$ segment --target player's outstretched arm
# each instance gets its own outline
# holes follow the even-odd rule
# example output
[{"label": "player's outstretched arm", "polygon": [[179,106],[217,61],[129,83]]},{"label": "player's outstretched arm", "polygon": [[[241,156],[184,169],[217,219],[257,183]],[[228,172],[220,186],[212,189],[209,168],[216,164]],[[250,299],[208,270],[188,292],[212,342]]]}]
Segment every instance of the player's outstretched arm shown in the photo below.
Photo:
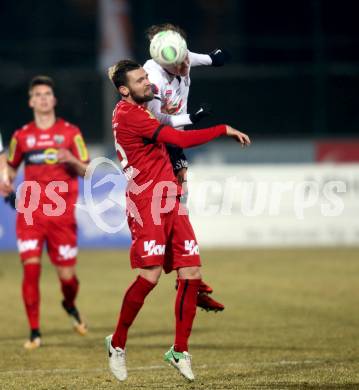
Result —
[{"label": "player's outstretched arm", "polygon": [[176,130],[168,126],[160,126],[155,133],[154,141],[165,143],[173,144],[182,148],[188,148],[204,144],[214,139],[224,135],[234,138],[244,146],[249,145],[250,141],[249,137],[245,134],[227,125],[219,125],[213,127],[197,130],[188,130],[184,131]]},{"label": "player's outstretched arm", "polygon": [[226,50],[218,48],[207,54],[201,54],[197,53],[189,52],[189,58],[191,66],[191,67],[202,66],[210,66],[219,67],[225,65],[225,64],[230,58],[229,54]]}]

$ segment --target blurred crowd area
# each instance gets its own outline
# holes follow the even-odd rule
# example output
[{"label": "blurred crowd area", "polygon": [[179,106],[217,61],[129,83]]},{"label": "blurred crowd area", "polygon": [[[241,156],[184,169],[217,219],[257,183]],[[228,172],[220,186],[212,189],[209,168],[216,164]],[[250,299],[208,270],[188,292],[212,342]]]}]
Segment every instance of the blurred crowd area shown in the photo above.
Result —
[{"label": "blurred crowd area", "polygon": [[[106,76],[106,67],[118,59],[129,56],[143,63],[149,56],[145,30],[152,24],[171,22],[184,28],[188,35],[188,46],[193,51],[207,53],[217,47],[225,48],[232,54],[231,62],[223,68],[198,68],[193,70],[189,107],[194,108],[203,101],[212,104],[214,111],[212,117],[201,123],[201,127],[220,122],[229,123],[248,132],[259,146],[251,157],[255,161],[274,162],[278,160],[291,161],[312,161],[316,155],[316,142],[327,139],[351,140],[358,136],[359,112],[357,105],[359,98],[359,27],[357,20],[359,5],[357,0],[338,2],[319,0],[300,1],[216,0],[167,1],[163,0],[61,0],[45,2],[41,0],[2,0],[0,4],[0,69],[0,93],[2,110],[0,128],[7,143],[14,130],[31,119],[31,113],[27,106],[27,87],[29,79],[36,74],[48,74],[55,79],[59,101],[57,114],[79,125],[89,143],[101,145],[106,151],[111,149],[110,115],[116,96]],[[216,160],[217,150],[202,148],[208,158]],[[275,150],[281,141],[282,158]],[[193,152],[196,159],[201,161],[201,152]],[[228,150],[228,161],[236,160]]]}]

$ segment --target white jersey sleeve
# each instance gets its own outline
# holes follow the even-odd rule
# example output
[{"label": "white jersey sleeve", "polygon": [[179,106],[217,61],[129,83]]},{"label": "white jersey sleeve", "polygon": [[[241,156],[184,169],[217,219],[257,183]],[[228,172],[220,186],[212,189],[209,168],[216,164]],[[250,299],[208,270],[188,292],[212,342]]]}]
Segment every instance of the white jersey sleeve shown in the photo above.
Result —
[{"label": "white jersey sleeve", "polygon": [[150,81],[154,86],[154,99],[147,103],[147,107],[156,117],[160,122],[162,124],[171,126],[175,128],[181,127],[192,124],[188,114],[180,114],[172,115],[164,113],[161,110],[163,105],[165,101],[166,89],[166,85],[167,81],[162,68],[151,59],[144,64],[144,68],[148,75]]},{"label": "white jersey sleeve", "polygon": [[161,124],[166,125],[168,125],[175,128],[181,127],[192,124],[188,114],[173,115],[167,114],[161,112],[161,101],[157,99],[154,99],[147,104],[147,108],[154,114]]},{"label": "white jersey sleeve", "polygon": [[191,67],[202,66],[210,66],[212,65],[212,61],[211,57],[207,54],[201,54],[195,53],[188,51],[189,59]]}]

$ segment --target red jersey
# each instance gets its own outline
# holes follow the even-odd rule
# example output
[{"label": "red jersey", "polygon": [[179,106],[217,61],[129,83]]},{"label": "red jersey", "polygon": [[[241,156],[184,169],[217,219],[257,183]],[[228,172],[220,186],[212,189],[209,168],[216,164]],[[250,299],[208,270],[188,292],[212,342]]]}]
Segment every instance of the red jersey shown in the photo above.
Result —
[{"label": "red jersey", "polygon": [[41,189],[38,209],[35,211],[34,215],[39,216],[44,216],[43,211],[43,204],[51,204],[55,203],[46,195],[46,188],[52,182],[63,182],[67,184],[67,192],[56,191],[59,195],[65,201],[66,207],[65,213],[60,216],[74,218],[74,204],[76,203],[78,194],[78,174],[68,165],[63,163],[59,163],[57,159],[57,153],[59,149],[68,149],[76,158],[85,163],[89,161],[87,149],[79,128],[67,122],[60,118],[58,118],[52,127],[45,130],[37,128],[35,122],[30,122],[15,132],[10,143],[8,162],[16,170],[23,160],[25,164],[24,175],[24,180],[37,182]]},{"label": "red jersey", "polygon": [[223,125],[215,126],[207,129],[182,131],[163,125],[143,106],[124,101],[120,101],[115,108],[112,122],[115,139],[116,150],[123,170],[129,182],[127,193],[130,198],[134,200],[165,195],[161,189],[166,188],[166,183],[169,184],[167,195],[177,195],[181,193],[181,189],[174,175],[172,166],[165,145],[169,143],[184,148],[203,144],[225,133],[227,128]]}]

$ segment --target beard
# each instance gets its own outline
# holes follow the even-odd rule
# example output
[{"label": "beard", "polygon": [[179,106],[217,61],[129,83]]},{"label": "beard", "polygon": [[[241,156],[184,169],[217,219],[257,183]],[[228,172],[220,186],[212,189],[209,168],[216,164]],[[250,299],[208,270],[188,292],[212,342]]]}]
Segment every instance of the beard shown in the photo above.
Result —
[{"label": "beard", "polygon": [[152,90],[151,89],[148,95],[139,95],[132,91],[131,90],[130,94],[132,98],[137,104],[142,104],[151,101],[154,97]]}]

